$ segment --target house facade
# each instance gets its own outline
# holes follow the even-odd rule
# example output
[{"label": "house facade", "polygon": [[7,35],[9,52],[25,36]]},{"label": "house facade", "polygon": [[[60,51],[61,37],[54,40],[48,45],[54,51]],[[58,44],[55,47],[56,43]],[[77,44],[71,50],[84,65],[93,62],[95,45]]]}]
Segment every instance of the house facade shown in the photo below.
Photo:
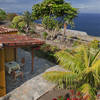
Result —
[{"label": "house facade", "polygon": [[[5,75],[5,66],[4,68],[5,64],[4,66],[5,62],[7,62],[15,60],[15,49],[13,48],[2,48],[4,49],[0,49],[0,96],[2,96],[6,94],[6,88]],[[17,29],[6,28],[4,27],[0,27],[0,35],[5,34],[17,34],[18,30],[17,32]]]},{"label": "house facade", "polygon": [[13,61],[16,61],[17,57],[17,48],[26,47],[31,47],[32,49],[32,70],[33,72],[33,67],[34,63],[33,61],[34,59],[34,55],[33,57],[34,53],[34,49],[39,48],[43,43],[44,45],[44,42],[38,39],[35,39],[25,35],[19,35],[18,36],[17,31],[16,29],[12,29],[2,28],[0,31],[0,97],[6,95],[6,82],[5,67],[5,63]]}]

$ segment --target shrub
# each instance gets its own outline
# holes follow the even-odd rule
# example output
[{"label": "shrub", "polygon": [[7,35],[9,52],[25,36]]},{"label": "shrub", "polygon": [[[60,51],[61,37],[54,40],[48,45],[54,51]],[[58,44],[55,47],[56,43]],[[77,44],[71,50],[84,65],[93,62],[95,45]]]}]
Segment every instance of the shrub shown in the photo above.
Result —
[{"label": "shrub", "polygon": [[45,16],[42,21],[42,23],[45,29],[52,30],[54,30],[57,26],[57,22],[54,18],[49,16]]},{"label": "shrub", "polygon": [[43,32],[43,38],[46,39],[48,35],[48,33],[47,32]]},{"label": "shrub", "polygon": [[7,16],[5,11],[1,9],[0,10],[0,21],[1,21],[5,20]]},{"label": "shrub", "polygon": [[43,44],[45,45],[41,46],[41,50],[46,51],[44,52],[49,52],[54,53],[60,50],[55,46],[52,46],[48,44]]},{"label": "shrub", "polygon": [[73,47],[78,46],[82,43],[79,41],[74,41],[73,46],[72,44]]},{"label": "shrub", "polygon": [[17,14],[15,13],[8,13],[7,16],[7,20],[12,21],[15,16],[17,16]]},{"label": "shrub", "polygon": [[55,51],[56,53],[59,49],[57,47],[49,45],[50,44],[45,44],[41,46],[40,50],[36,51],[35,52],[36,55],[40,57],[45,58],[52,62],[57,63],[56,60],[55,55]]},{"label": "shrub", "polygon": [[19,31],[20,32],[26,33],[25,32],[25,30],[24,30],[26,23],[22,20],[23,18],[23,16],[15,16],[12,21],[11,27],[13,28],[17,28]]},{"label": "shrub", "polygon": [[96,49],[100,48],[99,47],[99,41],[98,40],[94,40],[90,42],[90,47]]},{"label": "shrub", "polygon": [[50,45],[49,44],[45,44],[41,46],[41,50],[43,50],[45,52],[49,51]]},{"label": "shrub", "polygon": [[54,53],[58,51],[59,51],[58,47],[54,46],[50,46],[50,51],[54,52]]},{"label": "shrub", "polygon": [[30,34],[34,34],[35,32],[35,30],[33,29],[31,29],[29,30]]}]

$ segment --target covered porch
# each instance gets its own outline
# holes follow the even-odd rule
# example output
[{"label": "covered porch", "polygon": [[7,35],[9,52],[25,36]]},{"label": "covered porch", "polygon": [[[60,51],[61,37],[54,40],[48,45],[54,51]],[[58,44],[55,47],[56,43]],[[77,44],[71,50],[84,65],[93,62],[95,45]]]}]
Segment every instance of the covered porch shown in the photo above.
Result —
[{"label": "covered porch", "polygon": [[[19,62],[19,57],[21,57],[20,53],[19,56],[18,58],[18,48],[25,47],[30,47],[31,49],[31,61],[30,65],[31,63],[30,67],[28,64],[27,66],[29,66],[26,70],[27,70],[31,69],[30,73],[31,72],[32,75],[34,72],[33,73],[34,69],[34,49],[39,49],[39,48],[43,43],[44,45],[44,42],[38,39],[34,39],[28,36],[24,35],[20,35],[12,34],[13,35],[9,34],[11,35],[7,34],[0,34],[0,96],[4,96],[6,93],[7,92],[11,91],[12,90],[10,86],[10,83],[14,83],[11,85],[15,84],[14,87],[14,88],[19,86],[16,84],[18,83],[17,79],[16,82],[13,82],[13,78],[12,80],[9,74],[8,76],[5,71],[6,67],[5,69],[5,63],[7,62],[14,61],[18,62],[17,61]],[[8,90],[7,85],[7,83],[9,88]],[[23,79],[21,82],[23,83]]]},{"label": "covered porch", "polygon": [[[17,55],[17,62],[20,63],[20,61],[24,56],[25,60],[25,65],[23,69],[24,75],[23,79],[22,81],[21,77],[19,77],[15,80],[9,75],[7,73],[6,78],[6,87],[7,93],[11,92],[12,91],[20,86],[26,82],[32,79],[35,79],[33,78],[45,72],[45,70],[46,70],[51,67],[55,65],[55,64],[52,63],[45,59],[37,57],[38,56],[34,55],[34,70],[35,71],[31,72],[32,68],[31,66],[32,62],[32,57],[31,52],[26,51],[20,48],[18,48],[17,53],[18,57]],[[32,83],[32,85],[37,85],[33,83]],[[28,88],[27,86],[26,88]]]}]

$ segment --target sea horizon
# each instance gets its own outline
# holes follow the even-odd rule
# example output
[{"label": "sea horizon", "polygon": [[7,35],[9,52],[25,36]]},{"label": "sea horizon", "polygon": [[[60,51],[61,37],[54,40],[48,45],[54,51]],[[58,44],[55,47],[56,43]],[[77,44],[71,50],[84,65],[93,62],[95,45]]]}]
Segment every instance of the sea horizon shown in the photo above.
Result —
[{"label": "sea horizon", "polygon": [[92,36],[96,36],[100,37],[100,13],[79,13],[78,17],[74,19],[76,20],[74,21],[75,23],[75,28],[74,26],[73,30],[77,30],[85,32],[87,32],[87,34]]},{"label": "sea horizon", "polygon": [[[75,25],[75,27],[71,28],[72,27],[68,26],[68,29],[76,30],[79,31],[86,32],[88,35],[100,37],[100,13],[80,13],[77,15],[79,16],[74,19]],[[37,21],[35,22],[41,24],[41,20],[39,20]],[[23,13],[19,12],[21,13],[16,13],[19,14],[21,15]]]}]

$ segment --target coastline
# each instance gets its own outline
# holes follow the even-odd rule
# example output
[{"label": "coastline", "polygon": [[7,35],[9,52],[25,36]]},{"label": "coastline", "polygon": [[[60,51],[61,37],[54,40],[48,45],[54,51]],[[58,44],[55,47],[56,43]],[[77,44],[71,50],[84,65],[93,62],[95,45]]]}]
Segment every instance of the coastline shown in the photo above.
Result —
[{"label": "coastline", "polygon": [[[66,36],[71,37],[71,36],[80,38],[80,39],[88,41],[96,40],[100,41],[100,37],[98,36],[92,36],[87,34],[87,32],[76,30],[66,29]],[[46,29],[45,30],[41,24],[36,24],[36,28],[35,29],[37,33],[42,34],[44,32],[48,32]],[[60,31],[62,35],[64,31],[64,30],[65,29],[61,29]],[[58,33],[59,33],[59,32],[58,31]]]},{"label": "coastline", "polygon": [[[100,36],[96,36],[88,35],[88,33],[84,31],[76,30],[70,29],[66,29],[66,36],[70,37],[71,36],[79,37],[81,39],[89,41],[96,40],[100,41]],[[41,34],[46,31],[47,31],[47,30],[43,28],[42,24],[36,23],[36,30],[35,28],[36,32],[37,33]],[[10,23],[11,22],[6,22],[8,21],[4,22],[4,24],[2,25],[0,25],[1,26],[9,27]],[[60,32],[63,33],[64,29],[62,28]]]}]

